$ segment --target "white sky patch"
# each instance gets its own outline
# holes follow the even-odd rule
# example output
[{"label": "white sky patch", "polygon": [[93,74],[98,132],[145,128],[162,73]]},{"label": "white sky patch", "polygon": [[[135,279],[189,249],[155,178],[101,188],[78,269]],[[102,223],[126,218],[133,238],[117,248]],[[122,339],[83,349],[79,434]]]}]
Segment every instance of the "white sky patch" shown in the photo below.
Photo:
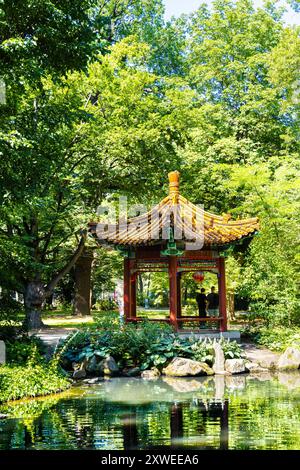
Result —
[{"label": "white sky patch", "polygon": [[[208,0],[204,2],[200,0],[164,0],[166,11],[165,18],[169,19],[173,16],[177,17],[184,13],[186,14],[190,13],[194,11],[198,8],[201,3],[206,3],[211,6],[214,0]],[[300,25],[300,13],[296,13],[289,7],[285,1],[280,2],[280,4],[286,7],[287,11],[284,16],[285,24],[292,24]],[[254,0],[254,6],[263,6],[263,0]]]}]

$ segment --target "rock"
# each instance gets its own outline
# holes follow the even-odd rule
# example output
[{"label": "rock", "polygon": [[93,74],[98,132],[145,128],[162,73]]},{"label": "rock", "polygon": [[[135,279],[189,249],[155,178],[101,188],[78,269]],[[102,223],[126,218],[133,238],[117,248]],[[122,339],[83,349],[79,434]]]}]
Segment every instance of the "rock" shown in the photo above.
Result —
[{"label": "rock", "polygon": [[183,377],[205,375],[214,375],[214,371],[205,363],[200,362],[185,358],[175,357],[167,367],[163,369],[163,374],[167,376],[179,377]]},{"label": "rock", "polygon": [[100,370],[103,371],[104,375],[113,376],[115,376],[119,374],[119,368],[115,360],[112,356],[108,356],[100,362]]},{"label": "rock", "polygon": [[224,375],[228,372],[225,371],[225,358],[223,350],[220,344],[216,342],[214,342],[213,347],[215,354],[215,358],[213,366],[213,371],[214,369],[215,374],[219,374]]},{"label": "rock", "polygon": [[300,366],[300,350],[294,347],[288,347],[284,353],[280,356],[277,364],[277,368],[282,370],[285,369],[298,369]]},{"label": "rock", "polygon": [[73,377],[74,380],[79,380],[86,377],[86,371],[83,369],[77,369],[79,370],[75,370],[72,377]]},{"label": "rock", "polygon": [[8,415],[6,414],[1,414],[0,412],[0,419],[4,419],[8,418]]},{"label": "rock", "polygon": [[271,358],[267,358],[259,360],[259,366],[262,368],[269,370],[276,369],[277,367],[277,360],[275,360]]},{"label": "rock", "polygon": [[137,377],[141,375],[141,372],[139,368],[137,367],[133,368],[131,368],[123,371],[124,375],[127,377]]},{"label": "rock", "polygon": [[246,372],[245,364],[245,360],[243,359],[227,359],[225,362],[225,369],[226,371],[231,373],[232,374],[237,374]]},{"label": "rock", "polygon": [[141,377],[144,379],[149,380],[155,380],[159,378],[160,376],[160,371],[155,367],[154,367],[150,370],[146,370],[141,373]]},{"label": "rock", "polygon": [[6,349],[4,341],[1,340],[0,343],[0,365],[6,363]]},{"label": "rock", "polygon": [[101,364],[101,357],[100,357],[96,355],[92,355],[88,360],[86,366],[86,370],[88,373],[88,374],[100,376],[103,375],[103,368]]}]

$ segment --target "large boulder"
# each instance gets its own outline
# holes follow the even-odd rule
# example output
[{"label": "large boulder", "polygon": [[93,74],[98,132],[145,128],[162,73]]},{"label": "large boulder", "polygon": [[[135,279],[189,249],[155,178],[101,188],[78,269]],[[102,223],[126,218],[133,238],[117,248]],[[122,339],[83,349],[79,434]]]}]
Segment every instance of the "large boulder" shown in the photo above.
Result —
[{"label": "large boulder", "polygon": [[298,369],[300,366],[300,350],[294,347],[288,347],[284,353],[280,356],[277,364],[277,368],[282,370],[283,369]]},{"label": "large boulder", "polygon": [[113,376],[119,375],[119,368],[115,360],[112,356],[107,356],[106,358],[101,361],[99,367],[100,367],[100,371],[102,371],[104,375]]},{"label": "large boulder", "polygon": [[214,375],[214,371],[205,363],[200,362],[189,359],[179,357],[175,357],[167,367],[162,370],[163,374],[167,376],[180,377],[196,376],[205,375]]},{"label": "large boulder", "polygon": [[160,376],[161,375],[159,370],[155,367],[154,367],[150,370],[146,370],[142,372],[141,376],[143,379],[150,380],[155,380],[159,378]]},{"label": "large boulder", "polygon": [[103,375],[103,369],[101,364],[102,358],[96,355],[94,355],[89,358],[86,366],[86,370],[88,374],[96,376],[100,376]]},{"label": "large boulder", "polygon": [[237,374],[246,372],[245,364],[245,360],[243,359],[227,359],[225,362],[225,370],[230,373],[233,374]]}]

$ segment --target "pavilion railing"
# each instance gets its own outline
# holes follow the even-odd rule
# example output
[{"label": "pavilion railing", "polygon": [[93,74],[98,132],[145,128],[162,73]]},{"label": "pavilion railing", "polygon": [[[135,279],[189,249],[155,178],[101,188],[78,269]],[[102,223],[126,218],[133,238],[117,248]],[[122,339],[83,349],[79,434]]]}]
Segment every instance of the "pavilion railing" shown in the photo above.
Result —
[{"label": "pavilion railing", "polygon": [[[179,324],[179,329],[182,324],[186,322],[188,323],[192,323],[194,322],[200,324],[218,323],[221,327],[221,325],[223,318],[224,317],[203,317],[205,318],[196,317],[180,316],[182,317],[177,317],[176,323]],[[154,319],[143,317],[131,317],[126,320],[130,322],[136,323],[146,321],[156,322],[160,322],[172,324],[171,319],[169,318],[154,318]]]}]

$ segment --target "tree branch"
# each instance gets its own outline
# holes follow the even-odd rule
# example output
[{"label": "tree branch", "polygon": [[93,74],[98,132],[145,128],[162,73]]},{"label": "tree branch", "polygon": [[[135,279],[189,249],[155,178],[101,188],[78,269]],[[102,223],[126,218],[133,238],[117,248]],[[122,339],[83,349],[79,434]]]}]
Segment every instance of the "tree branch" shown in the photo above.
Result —
[{"label": "tree branch", "polygon": [[76,250],[69,261],[61,271],[55,275],[53,279],[49,282],[45,289],[45,295],[46,297],[50,296],[53,290],[61,279],[68,273],[75,264],[78,259],[81,255],[84,249],[85,243],[87,236],[87,230],[83,230],[80,241]]}]

